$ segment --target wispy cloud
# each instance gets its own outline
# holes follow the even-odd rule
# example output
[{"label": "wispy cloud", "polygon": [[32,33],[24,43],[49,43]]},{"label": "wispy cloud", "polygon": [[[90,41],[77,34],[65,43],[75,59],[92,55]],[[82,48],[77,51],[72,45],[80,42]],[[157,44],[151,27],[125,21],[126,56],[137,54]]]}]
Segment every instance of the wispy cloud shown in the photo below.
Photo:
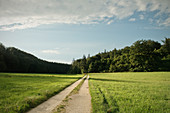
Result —
[{"label": "wispy cloud", "polygon": [[42,53],[53,54],[57,54],[57,55],[61,53],[57,50],[42,50]]},{"label": "wispy cloud", "polygon": [[111,20],[106,23],[109,24],[110,24],[114,22],[114,20]]},{"label": "wispy cloud", "polygon": [[140,20],[143,20],[144,19],[144,15],[139,15]]},{"label": "wispy cloud", "polygon": [[158,22],[160,23],[160,25],[166,26],[170,26],[170,17],[168,18],[162,22]]},{"label": "wispy cloud", "polygon": [[[1,0],[0,3],[0,30],[3,31],[10,31],[18,29],[24,29],[29,28],[36,27],[43,24],[64,23],[67,24],[96,24],[102,22],[106,22],[104,23],[109,24],[114,21],[124,19],[131,16],[135,14],[135,12],[144,12],[148,13],[150,12],[157,11],[157,12],[153,17],[152,19],[161,19],[162,21],[157,25],[170,26],[170,23],[168,18],[170,18],[170,0],[115,0],[73,0],[75,1],[69,0],[18,0]],[[165,18],[163,18],[163,14],[168,16]],[[142,15],[139,19],[143,19]],[[105,20],[108,18],[109,22]]]},{"label": "wispy cloud", "polygon": [[136,21],[136,19],[134,18],[130,18],[129,21]]}]

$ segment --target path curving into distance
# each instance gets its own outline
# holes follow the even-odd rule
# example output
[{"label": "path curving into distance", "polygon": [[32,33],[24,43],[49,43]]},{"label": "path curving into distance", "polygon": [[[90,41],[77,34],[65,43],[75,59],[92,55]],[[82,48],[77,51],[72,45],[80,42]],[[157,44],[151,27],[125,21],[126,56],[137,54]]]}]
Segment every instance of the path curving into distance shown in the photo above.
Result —
[{"label": "path curving into distance", "polygon": [[87,76],[84,76],[84,77],[74,83],[70,86],[65,89],[56,95],[52,97],[46,101],[34,108],[27,112],[28,113],[51,113],[53,109],[57,106],[65,99],[67,95],[69,95],[72,90]]},{"label": "path curving into distance", "polygon": [[91,113],[91,96],[89,92],[89,87],[88,83],[89,75],[88,76],[82,85],[80,89],[78,94],[73,95],[69,98],[71,98],[68,103],[68,104],[65,109],[66,109],[66,113]]}]

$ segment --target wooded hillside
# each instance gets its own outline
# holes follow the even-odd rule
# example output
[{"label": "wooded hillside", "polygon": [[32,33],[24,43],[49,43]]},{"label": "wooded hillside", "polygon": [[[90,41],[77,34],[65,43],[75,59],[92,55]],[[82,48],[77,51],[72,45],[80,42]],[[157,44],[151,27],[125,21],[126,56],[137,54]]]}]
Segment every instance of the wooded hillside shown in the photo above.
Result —
[{"label": "wooded hillside", "polygon": [[39,59],[36,57],[30,54],[20,50],[13,47],[6,48],[3,44],[0,43],[0,72],[13,72],[30,73],[67,73],[69,70],[71,65],[66,64],[56,63],[49,62]]},{"label": "wooded hillside", "polygon": [[96,55],[91,57],[89,56],[86,58],[85,54],[82,59],[79,59],[74,61],[73,60],[71,73],[88,73],[97,72],[95,73],[102,72],[126,72],[130,71],[134,72],[153,71],[170,71],[170,38],[165,38],[162,45],[159,42],[151,40],[141,40],[137,41],[134,43],[129,47],[124,47],[123,49],[117,50],[116,48],[113,50],[109,52],[107,52],[105,51]]}]

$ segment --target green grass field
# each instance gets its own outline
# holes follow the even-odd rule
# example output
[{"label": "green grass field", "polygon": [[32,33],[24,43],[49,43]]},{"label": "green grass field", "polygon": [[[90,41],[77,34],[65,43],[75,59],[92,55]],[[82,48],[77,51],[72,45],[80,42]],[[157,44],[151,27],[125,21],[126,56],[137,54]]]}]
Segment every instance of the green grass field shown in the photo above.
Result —
[{"label": "green grass field", "polygon": [[90,85],[90,92],[92,97],[92,101],[93,113],[117,113],[115,112],[124,113],[170,113],[170,72],[144,72],[132,73],[128,72],[130,73],[103,73],[99,74],[91,73],[90,76],[89,87]]},{"label": "green grass field", "polygon": [[19,113],[24,112],[46,100],[50,97],[56,94],[74,82],[83,76],[84,75],[64,75],[58,74],[60,75],[54,74],[30,74],[4,73],[0,73],[0,113]]}]

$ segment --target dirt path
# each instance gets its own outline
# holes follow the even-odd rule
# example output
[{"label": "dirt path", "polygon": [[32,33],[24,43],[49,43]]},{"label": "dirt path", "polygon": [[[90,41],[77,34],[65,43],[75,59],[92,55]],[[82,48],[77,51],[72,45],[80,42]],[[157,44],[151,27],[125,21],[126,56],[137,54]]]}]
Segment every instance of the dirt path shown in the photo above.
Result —
[{"label": "dirt path", "polygon": [[65,99],[67,95],[69,95],[72,90],[80,83],[85,76],[83,78],[77,81],[70,86],[65,89],[58,94],[54,96],[38,106],[27,112],[28,113],[51,113],[54,108],[59,105],[62,101],[63,100]]},{"label": "dirt path", "polygon": [[66,113],[90,113],[91,111],[91,97],[89,91],[88,81],[89,75],[82,85],[80,89],[78,94],[73,95],[69,98],[71,98],[68,103],[68,104],[65,109],[66,109]]}]

